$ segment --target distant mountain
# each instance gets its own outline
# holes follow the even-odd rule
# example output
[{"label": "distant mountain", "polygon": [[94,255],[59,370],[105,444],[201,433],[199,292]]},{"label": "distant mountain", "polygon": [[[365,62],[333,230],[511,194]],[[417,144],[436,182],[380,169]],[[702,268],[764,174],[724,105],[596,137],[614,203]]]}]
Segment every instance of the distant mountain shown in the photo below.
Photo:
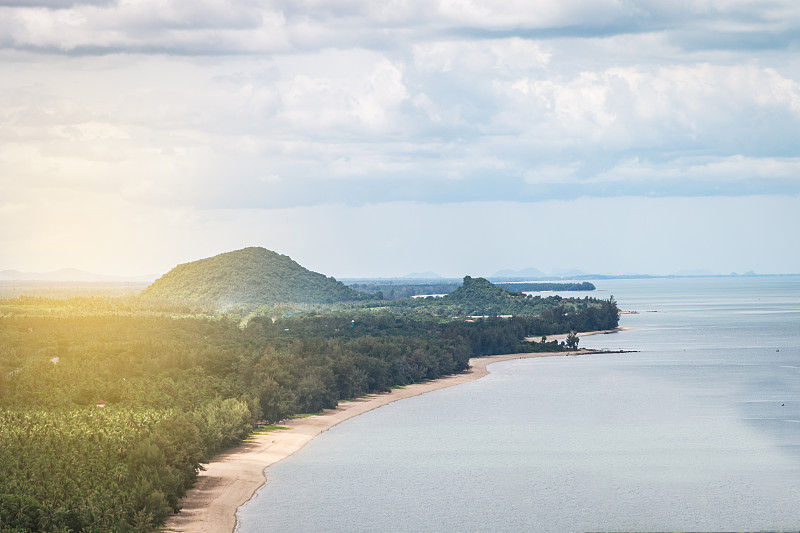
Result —
[{"label": "distant mountain", "polygon": [[444,277],[439,274],[431,271],[427,271],[423,272],[417,272],[408,274],[402,277],[402,279],[422,279],[426,280],[435,279],[441,279]]},{"label": "distant mountain", "polygon": [[151,282],[156,276],[114,276],[92,273],[73,268],[65,268],[58,270],[45,273],[23,272],[16,270],[8,270],[0,271],[0,281],[46,281],[69,282],[122,282],[126,281],[145,282]]},{"label": "distant mountain", "polygon": [[587,275],[587,273],[580,270],[574,269],[557,269],[552,272],[552,275],[563,278],[573,278]]},{"label": "distant mountain", "polygon": [[251,247],[179,265],[154,282],[142,292],[142,297],[161,299],[199,304],[223,306],[235,304],[318,303],[330,303],[363,299],[366,295],[355,290],[332,278],[306,269],[287,256],[259,247]]},{"label": "distant mountain", "polygon": [[504,269],[496,272],[492,277],[495,278],[520,278],[524,277],[535,278],[546,277],[546,274],[535,268],[531,267],[518,270]]}]

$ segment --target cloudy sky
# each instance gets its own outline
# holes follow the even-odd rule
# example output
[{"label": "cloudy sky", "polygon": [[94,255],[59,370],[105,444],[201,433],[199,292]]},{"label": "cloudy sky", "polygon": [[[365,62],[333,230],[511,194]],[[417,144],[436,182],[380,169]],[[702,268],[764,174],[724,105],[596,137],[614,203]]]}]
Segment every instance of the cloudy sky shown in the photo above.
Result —
[{"label": "cloudy sky", "polygon": [[799,273],[800,257],[800,3],[792,0],[203,0],[0,0],[0,268],[42,272],[69,266],[109,274],[160,274],[181,263],[248,246],[262,246],[288,255],[310,269],[339,277],[386,277],[431,270],[445,276],[490,275],[500,269],[664,274],[701,269],[717,272]]}]

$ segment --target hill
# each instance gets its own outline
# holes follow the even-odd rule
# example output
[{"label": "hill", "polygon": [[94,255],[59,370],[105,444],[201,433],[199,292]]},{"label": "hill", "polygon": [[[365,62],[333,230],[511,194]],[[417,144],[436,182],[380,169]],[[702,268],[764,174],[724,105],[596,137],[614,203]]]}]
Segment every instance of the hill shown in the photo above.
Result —
[{"label": "hill", "polygon": [[471,307],[482,308],[503,307],[511,303],[524,302],[527,298],[525,294],[518,292],[510,291],[493,284],[484,278],[473,278],[467,275],[463,280],[463,284],[440,300],[445,303]]},{"label": "hill", "polygon": [[203,305],[227,306],[236,304],[331,303],[363,299],[365,295],[332,278],[306,269],[287,256],[259,247],[251,247],[176,266],[142,292],[142,297]]}]

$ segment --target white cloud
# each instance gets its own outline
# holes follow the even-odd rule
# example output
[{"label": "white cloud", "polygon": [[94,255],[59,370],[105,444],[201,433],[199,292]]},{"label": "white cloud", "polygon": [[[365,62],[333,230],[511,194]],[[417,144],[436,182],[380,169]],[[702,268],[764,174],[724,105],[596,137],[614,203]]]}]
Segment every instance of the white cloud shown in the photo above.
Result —
[{"label": "white cloud", "polygon": [[208,54],[233,51],[246,53],[250,52],[287,49],[289,45],[285,31],[285,21],[282,14],[260,8],[249,2],[238,2],[236,8],[232,10],[230,2],[222,0],[208,0],[188,2],[177,0],[123,0],[112,5],[97,6],[81,4],[62,9],[0,7],[0,19],[8,21],[0,30],[17,47],[50,48],[67,52],[82,48],[139,51],[171,51]]},{"label": "white cloud", "polygon": [[613,168],[594,176],[586,182],[624,182],[655,183],[660,181],[671,180],[677,182],[674,191],[680,194],[680,182],[688,180],[714,182],[720,184],[757,180],[800,181],[800,157],[780,158],[752,158],[739,155],[724,157],[680,158],[662,163],[634,158],[620,162]]},{"label": "white cloud", "polygon": [[[217,238],[216,250],[192,236],[192,250],[221,251],[232,224],[273,224],[277,248],[302,251],[323,241],[303,234],[337,217],[352,221],[332,228],[328,238],[362,229],[364,217],[377,220],[413,205],[437,233],[466,245],[449,227],[452,221],[479,217],[478,205],[501,218],[497,202],[511,202],[510,211],[536,210],[555,199],[582,196],[618,207],[616,197],[743,197],[799,194],[800,62],[793,50],[800,9],[791,2],[668,2],[637,0],[502,2],[483,0],[438,1],[206,0],[35,1],[0,1],[0,209],[6,223],[27,228],[37,210],[49,210],[48,224],[73,216],[65,227],[95,243],[139,229],[153,240],[161,238],[152,217],[174,232],[162,239],[174,244],[196,224]],[[374,230],[401,235],[380,244],[411,257],[416,237],[430,230],[422,223],[405,233],[387,220]],[[6,232],[1,248],[16,257],[37,256],[30,245]],[[31,242],[44,246],[55,242],[44,232],[31,232]],[[445,265],[448,252],[461,261],[476,260],[450,250],[435,257]],[[294,222],[275,230],[279,214]],[[432,265],[409,265],[408,271],[438,269]]]},{"label": "white cloud", "polygon": [[576,176],[576,169],[577,165],[543,165],[524,171],[524,181],[529,184],[544,184],[556,182],[559,183],[574,183],[577,181]]},{"label": "white cloud", "polygon": [[[669,151],[671,145],[684,149],[689,143],[703,150],[714,150],[714,146],[725,146],[740,137],[741,148],[748,146],[743,137],[757,132],[768,137],[782,137],[789,133],[780,129],[769,130],[768,117],[797,120],[800,86],[796,81],[783,77],[774,70],[751,64],[731,66],[697,64],[651,67],[628,67],[578,73],[569,78],[555,77],[540,79],[524,77],[498,85],[498,90],[505,93],[519,117],[517,127],[547,133],[553,143],[579,140],[592,144],[620,149],[641,147],[645,151],[660,148]],[[754,125],[754,116],[762,121]],[[534,118],[532,126],[525,118]]]},{"label": "white cloud", "polygon": [[800,9],[790,0],[768,2],[743,1],[665,2],[658,0],[461,0],[372,2],[367,0],[310,1],[200,0],[121,0],[117,2],[37,0],[25,3],[18,0],[0,3],[0,42],[16,47],[39,47],[65,51],[160,51],[183,54],[255,53],[367,46],[393,48],[405,41],[436,38],[443,32],[551,31],[553,36],[584,33],[613,34],[648,31],[673,31],[677,41],[687,46],[738,46],[736,36],[755,36],[762,47],[765,41],[784,48],[788,37],[780,34],[793,30],[800,21]]},{"label": "white cloud", "polygon": [[634,2],[628,2],[617,0],[571,0],[567,1],[543,0],[536,1],[516,0],[499,1],[495,0],[442,0],[439,5],[442,16],[451,23],[460,23],[485,28],[538,28],[567,26],[586,24],[597,25],[609,22],[621,17],[625,19],[637,13]]},{"label": "white cloud", "polygon": [[318,127],[324,130],[337,127],[359,125],[369,128],[387,127],[390,119],[394,117],[398,106],[409,97],[404,85],[401,67],[380,56],[360,57],[365,54],[336,53],[330,58],[333,64],[350,60],[354,55],[360,71],[354,73],[352,66],[347,73],[332,74],[327,76],[311,76],[304,74],[297,74],[290,80],[280,83],[278,89],[282,104],[279,117],[288,127],[312,131]]},{"label": "white cloud", "polygon": [[467,70],[473,72],[483,72],[502,77],[532,70],[538,70],[547,65],[550,59],[550,52],[540,43],[515,37],[504,39],[496,39],[488,42],[469,40],[452,40],[418,44],[413,47],[414,66],[421,71],[450,72],[454,70]]}]

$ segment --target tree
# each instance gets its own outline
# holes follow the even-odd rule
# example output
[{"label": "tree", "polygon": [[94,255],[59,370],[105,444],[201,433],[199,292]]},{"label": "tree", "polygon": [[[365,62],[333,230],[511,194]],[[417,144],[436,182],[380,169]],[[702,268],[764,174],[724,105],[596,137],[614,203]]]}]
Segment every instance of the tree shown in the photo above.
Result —
[{"label": "tree", "polygon": [[578,348],[579,339],[578,335],[572,330],[568,335],[565,341],[565,345],[570,349],[574,350]]}]

